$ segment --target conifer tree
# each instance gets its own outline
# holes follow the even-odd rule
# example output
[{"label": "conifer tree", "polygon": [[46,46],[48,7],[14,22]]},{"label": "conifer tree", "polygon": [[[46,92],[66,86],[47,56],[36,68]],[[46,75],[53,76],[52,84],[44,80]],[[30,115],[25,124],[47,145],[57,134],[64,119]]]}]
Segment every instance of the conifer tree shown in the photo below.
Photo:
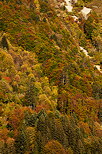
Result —
[{"label": "conifer tree", "polygon": [[27,86],[28,85],[25,95],[24,104],[25,105],[30,106],[33,110],[36,106],[37,99],[38,89],[34,86],[34,82],[33,78],[28,82]]}]

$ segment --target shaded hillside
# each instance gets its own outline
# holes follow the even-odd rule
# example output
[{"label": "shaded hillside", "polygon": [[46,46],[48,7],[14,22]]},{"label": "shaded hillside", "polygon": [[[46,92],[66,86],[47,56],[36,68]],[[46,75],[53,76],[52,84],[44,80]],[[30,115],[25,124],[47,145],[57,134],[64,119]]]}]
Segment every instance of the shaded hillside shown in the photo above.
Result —
[{"label": "shaded hillside", "polygon": [[102,150],[101,146],[102,142],[102,128],[101,124],[102,120],[102,46],[102,25],[100,21],[100,14],[97,14],[93,9],[87,14],[82,14],[81,12],[84,6],[91,6],[94,2],[89,2],[84,0],[72,1],[70,5],[73,7],[72,12],[68,11],[68,5],[65,1],[41,0],[16,0],[8,1],[0,1],[0,82],[0,149],[2,154],[34,154],[65,154],[85,154],[89,153],[94,154],[101,154]]},{"label": "shaded hillside", "polygon": [[94,11],[95,9],[95,11],[99,16],[101,24],[102,22],[102,1],[100,0],[94,0],[89,4],[88,5],[90,8],[91,6]]}]

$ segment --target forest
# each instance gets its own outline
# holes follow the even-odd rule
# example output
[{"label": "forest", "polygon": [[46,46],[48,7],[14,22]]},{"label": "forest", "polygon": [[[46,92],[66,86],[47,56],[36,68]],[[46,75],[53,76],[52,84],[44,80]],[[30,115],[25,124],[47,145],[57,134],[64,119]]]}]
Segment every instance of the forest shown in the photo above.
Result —
[{"label": "forest", "polygon": [[100,0],[0,0],[0,154],[102,154],[102,1]]}]

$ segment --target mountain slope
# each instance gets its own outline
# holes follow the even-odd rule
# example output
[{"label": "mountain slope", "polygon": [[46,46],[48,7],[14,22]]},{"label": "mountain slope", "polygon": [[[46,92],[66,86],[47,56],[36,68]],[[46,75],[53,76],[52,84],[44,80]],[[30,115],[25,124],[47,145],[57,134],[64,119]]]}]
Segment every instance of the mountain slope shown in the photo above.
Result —
[{"label": "mountain slope", "polygon": [[[68,2],[70,1],[30,0],[14,0],[10,1],[0,1],[0,81],[0,101],[1,107],[0,112],[1,120],[0,124],[1,152],[6,153],[49,153],[51,152],[57,154],[57,148],[59,153],[100,153],[102,152],[101,146],[102,140],[101,130],[102,112],[102,64],[102,40],[101,31],[102,33],[100,18],[100,12],[96,13],[92,8],[95,1],[90,2],[82,0],[74,1]],[[83,8],[87,10],[88,9],[89,13],[81,13]],[[9,149],[11,142],[12,143],[11,152]],[[92,10],[91,10],[85,7],[90,6]],[[71,5],[72,10],[68,10]],[[53,145],[56,144],[56,150]]]}]

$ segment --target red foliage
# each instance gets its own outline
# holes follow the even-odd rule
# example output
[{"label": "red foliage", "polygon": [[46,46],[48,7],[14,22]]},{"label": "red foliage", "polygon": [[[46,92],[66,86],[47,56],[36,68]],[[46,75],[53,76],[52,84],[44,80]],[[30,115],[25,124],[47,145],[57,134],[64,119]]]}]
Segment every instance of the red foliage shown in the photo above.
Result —
[{"label": "red foliage", "polygon": [[24,118],[24,114],[22,109],[18,108],[15,108],[17,109],[13,109],[15,110],[11,112],[13,112],[10,116],[9,120],[9,124],[14,128],[12,129],[18,129],[21,123],[23,118]]},{"label": "red foliage", "polygon": [[9,131],[8,130],[7,128],[3,128],[5,129],[0,129],[0,139],[7,140],[8,136],[7,136]]},{"label": "red foliage", "polygon": [[47,108],[43,105],[37,105],[34,111],[37,113],[43,109]]},{"label": "red foliage", "polygon": [[6,9],[10,9],[11,8],[7,5],[4,5],[5,10]]},{"label": "red foliage", "polygon": [[0,5],[2,5],[2,2],[0,2]]},{"label": "red foliage", "polygon": [[8,82],[10,83],[11,82],[11,78],[6,76],[4,76],[3,79],[4,79]]}]

